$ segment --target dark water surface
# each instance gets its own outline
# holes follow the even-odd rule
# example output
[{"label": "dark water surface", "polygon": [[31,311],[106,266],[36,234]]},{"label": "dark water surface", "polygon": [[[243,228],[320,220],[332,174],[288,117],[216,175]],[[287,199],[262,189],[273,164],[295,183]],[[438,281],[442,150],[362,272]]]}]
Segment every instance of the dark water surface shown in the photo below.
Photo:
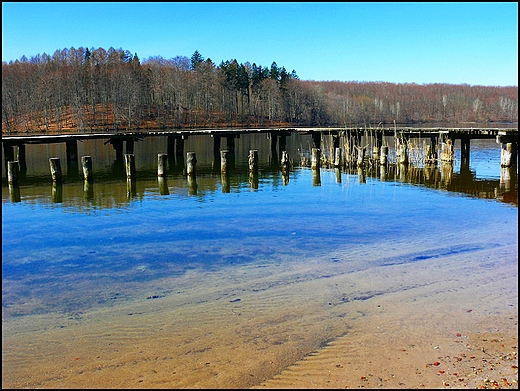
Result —
[{"label": "dark water surface", "polygon": [[[197,151],[196,188],[183,176],[183,160],[171,162],[165,184],[156,177],[157,154],[165,152],[166,141],[149,139],[135,143],[137,180],[130,184],[114,162],[114,151],[100,141],[83,142],[79,147],[79,156],[93,156],[95,182],[86,186],[76,172],[68,172],[62,185],[53,187],[49,174],[48,157],[65,157],[64,145],[27,146],[27,172],[20,185],[18,199],[4,183],[2,190],[2,290],[3,386],[185,387],[198,386],[241,386],[255,384],[348,330],[347,312],[330,312],[332,299],[325,294],[335,291],[329,279],[398,266],[415,270],[413,264],[442,264],[443,260],[461,256],[469,266],[483,261],[474,255],[480,252],[494,254],[518,244],[518,184],[516,171],[500,169],[500,147],[493,141],[472,141],[470,167],[460,168],[457,148],[455,164],[450,168],[398,167],[369,167],[361,171],[321,168],[318,173],[298,165],[300,151],[309,149],[309,138],[295,135],[288,138],[288,150],[294,164],[289,176],[283,177],[265,136],[242,136],[237,142],[234,164],[227,179],[222,177],[210,143],[196,137],[186,140],[185,151]],[[202,371],[195,375],[184,361],[195,354],[206,371],[205,360],[218,361],[228,375],[213,383],[203,380],[215,376]],[[125,383],[130,364],[144,368],[151,359],[162,361],[153,368],[161,382]],[[365,299],[402,289],[391,284],[389,275],[389,286],[380,292],[343,287],[337,299],[345,303],[365,295]],[[250,178],[247,168],[248,149],[259,149],[259,178]],[[259,360],[246,369],[240,358],[253,355]],[[89,362],[71,371],[76,355]],[[106,369],[107,376],[91,377],[98,365]],[[508,265],[518,264],[518,255],[508,253]],[[256,380],[241,380],[246,372],[255,372]],[[276,369],[265,369],[266,362],[278,362]],[[155,351],[140,361],[143,351]],[[224,333],[234,331],[233,343]]]}]

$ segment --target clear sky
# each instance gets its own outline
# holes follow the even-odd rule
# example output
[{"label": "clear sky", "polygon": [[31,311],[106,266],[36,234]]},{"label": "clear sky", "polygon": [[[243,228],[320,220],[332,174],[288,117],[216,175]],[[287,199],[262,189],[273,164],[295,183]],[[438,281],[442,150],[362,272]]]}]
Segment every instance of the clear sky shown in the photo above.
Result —
[{"label": "clear sky", "polygon": [[497,86],[518,85],[518,2],[422,3],[399,2],[365,3],[335,2],[328,3],[288,2],[181,2],[65,3],[2,2],[2,62],[45,53],[52,55],[57,49],[81,47],[128,50],[143,60],[151,56],[161,56],[168,59],[178,56],[190,57],[197,49],[204,59],[210,58],[217,66],[222,61],[235,59],[240,63],[248,62],[269,67],[273,61],[290,72],[294,69],[301,80],[378,81],[397,83],[444,83]]}]

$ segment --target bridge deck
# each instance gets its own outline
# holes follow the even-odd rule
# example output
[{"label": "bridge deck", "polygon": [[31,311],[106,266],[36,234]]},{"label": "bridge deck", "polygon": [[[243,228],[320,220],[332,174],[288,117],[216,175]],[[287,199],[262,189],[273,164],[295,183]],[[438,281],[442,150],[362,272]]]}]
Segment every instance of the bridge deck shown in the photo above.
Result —
[{"label": "bridge deck", "polygon": [[440,127],[428,128],[401,127],[373,128],[356,127],[318,128],[293,128],[285,127],[283,128],[246,128],[212,129],[168,130],[163,131],[155,130],[144,130],[125,132],[70,133],[31,135],[2,135],[2,144],[7,145],[37,144],[46,143],[57,143],[71,141],[78,141],[90,139],[126,139],[130,138],[139,139],[147,137],[160,136],[186,137],[194,135],[204,135],[221,136],[252,133],[282,133],[287,132],[312,133],[367,132],[387,136],[398,135],[409,138],[418,137],[436,137],[442,135],[452,139],[459,139],[463,138],[470,139],[493,139],[497,137],[506,138],[511,141],[518,141],[518,128],[444,128]]}]

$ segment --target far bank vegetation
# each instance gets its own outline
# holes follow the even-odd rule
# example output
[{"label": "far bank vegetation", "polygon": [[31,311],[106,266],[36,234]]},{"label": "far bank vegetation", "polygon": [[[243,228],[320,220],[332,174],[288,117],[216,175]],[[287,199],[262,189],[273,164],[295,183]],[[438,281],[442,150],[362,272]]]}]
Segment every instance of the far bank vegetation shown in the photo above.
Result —
[{"label": "far bank vegetation", "polygon": [[2,132],[114,131],[123,130],[213,128],[217,127],[334,126],[377,126],[394,124],[513,123],[518,121],[518,86],[480,86],[444,84],[427,84],[375,82],[301,81],[294,70],[290,72],[273,62],[269,67],[232,60],[222,61],[218,66],[210,59],[205,59],[197,50],[190,58],[182,56],[167,59],[157,56],[141,61],[136,54],[121,49],[85,48],[56,50],[53,55],[43,54],[2,64]]}]

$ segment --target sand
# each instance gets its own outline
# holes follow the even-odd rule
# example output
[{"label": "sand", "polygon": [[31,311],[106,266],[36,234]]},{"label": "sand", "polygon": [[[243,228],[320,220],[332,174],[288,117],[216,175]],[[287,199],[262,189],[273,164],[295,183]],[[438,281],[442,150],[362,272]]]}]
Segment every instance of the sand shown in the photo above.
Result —
[{"label": "sand", "polygon": [[[157,281],[141,292],[143,297],[122,302],[56,318],[51,314],[3,318],[2,388],[411,388],[518,388],[517,348],[518,316],[518,246],[512,245],[492,246],[470,246],[471,250],[455,252],[421,261],[367,267],[374,249],[350,248],[344,253],[329,254],[336,262],[327,262],[321,258],[300,263],[276,262],[211,272],[205,275],[195,271],[174,278]],[[404,239],[392,248],[382,243],[388,259],[398,260],[413,252]]]}]

